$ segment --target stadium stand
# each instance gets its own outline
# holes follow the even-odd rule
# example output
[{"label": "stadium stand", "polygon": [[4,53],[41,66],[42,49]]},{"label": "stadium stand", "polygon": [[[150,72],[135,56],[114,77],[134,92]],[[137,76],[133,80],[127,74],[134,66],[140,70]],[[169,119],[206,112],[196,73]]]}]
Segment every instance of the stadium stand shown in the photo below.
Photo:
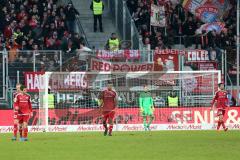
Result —
[{"label": "stadium stand", "polygon": [[80,39],[79,35],[75,35],[74,27],[74,23],[72,22],[79,13],[77,12],[75,8],[71,7],[71,2],[66,6],[61,5],[57,5],[57,0],[27,0],[23,1],[24,3],[20,0],[12,0],[10,1],[2,0],[0,7],[1,8],[0,13],[1,17],[0,18],[1,22],[2,22],[0,26],[1,38],[5,42],[7,49],[31,50],[59,50],[61,49],[65,51],[73,50],[79,47]]},{"label": "stadium stand", "polygon": [[[85,35],[80,34],[76,25],[77,20],[81,20],[85,32],[87,37],[92,46],[98,47],[99,46],[103,47],[110,34],[108,34],[120,30],[112,22],[114,18],[107,9],[104,13],[105,26],[104,33],[94,33],[92,27],[92,12],[89,8],[90,1],[83,0],[79,1],[64,0],[67,3],[60,3],[61,0],[0,0],[0,51],[7,49],[9,53],[8,59],[9,67],[9,86],[14,87],[16,83],[16,76],[20,72],[20,82],[23,82],[23,72],[32,71],[86,71],[88,59],[84,56],[85,52],[92,52],[89,46],[85,46]],[[197,30],[203,23],[191,13],[183,8],[182,3],[174,4],[170,1],[158,0],[125,0],[133,20],[139,32],[142,37],[142,41],[144,45],[143,49],[153,50],[158,49],[167,49],[174,48],[216,50],[217,56],[226,49],[228,56],[228,63],[233,69],[236,64],[236,58],[234,58],[236,39],[236,1],[229,0],[233,7],[221,18],[226,24],[226,30],[219,33],[215,31],[198,33]],[[165,11],[167,23],[167,27],[163,28],[150,26],[151,2],[159,6],[164,5],[166,9]],[[104,3],[108,2],[107,7],[111,6],[111,1],[106,0]],[[221,61],[221,55],[217,57],[217,61]],[[131,29],[131,27],[125,27],[125,31]],[[125,37],[118,33],[120,38]],[[60,70],[60,62],[62,67]],[[0,74],[2,75],[2,68]],[[118,24],[122,27],[121,23]]]},{"label": "stadium stand", "polygon": [[[144,44],[151,43],[151,49],[160,48],[158,49],[172,48],[174,44],[181,44],[187,47],[191,47],[205,49],[212,47],[213,48],[219,48],[224,49],[227,47],[233,47],[236,42],[236,37],[233,36],[236,35],[236,1],[230,1],[232,7],[227,14],[223,16],[223,21],[226,22],[226,26],[227,30],[223,32],[218,33],[214,31],[206,33],[196,33],[197,30],[203,23],[192,14],[188,11],[186,11],[180,3],[173,5],[171,1],[157,0],[127,0],[127,4],[130,12],[141,35],[142,35]],[[151,11],[150,2],[155,2],[153,3],[160,6],[164,5],[166,9],[166,13],[167,24],[166,31],[162,28],[152,27],[150,33],[150,17]]]},{"label": "stadium stand", "polygon": [[[0,7],[0,49],[3,50],[5,46],[9,53],[8,61],[9,65],[9,83],[10,87],[14,87],[16,80],[17,70],[22,77],[24,71],[33,71],[34,67],[36,71],[44,71],[46,70],[51,71],[59,69],[60,52],[62,52],[62,61],[66,61],[71,57],[73,57],[76,49],[80,49],[80,45],[84,45],[84,39],[80,34],[75,32],[75,19],[79,14],[77,10],[69,3],[66,5],[60,4],[58,0],[9,0],[11,1],[1,0]],[[33,62],[33,56],[35,56],[36,62]],[[37,65],[33,67],[33,63]]]}]

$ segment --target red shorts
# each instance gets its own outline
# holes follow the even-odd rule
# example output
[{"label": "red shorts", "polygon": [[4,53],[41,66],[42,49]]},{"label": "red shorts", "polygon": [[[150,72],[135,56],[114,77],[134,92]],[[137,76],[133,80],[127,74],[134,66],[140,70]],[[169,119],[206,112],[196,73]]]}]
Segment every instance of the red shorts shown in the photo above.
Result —
[{"label": "red shorts", "polygon": [[225,114],[225,111],[227,110],[223,109],[218,109],[217,112],[217,116],[223,115],[222,116],[226,115]]},{"label": "red shorts", "polygon": [[104,121],[105,120],[110,119],[114,119],[115,113],[115,111],[103,111],[102,113]]},{"label": "red shorts", "polygon": [[30,115],[18,115],[19,123],[23,123],[24,122],[28,123],[28,121],[30,117]]},{"label": "red shorts", "polygon": [[17,119],[19,119],[18,114],[18,112],[14,112],[13,115],[14,120]]}]

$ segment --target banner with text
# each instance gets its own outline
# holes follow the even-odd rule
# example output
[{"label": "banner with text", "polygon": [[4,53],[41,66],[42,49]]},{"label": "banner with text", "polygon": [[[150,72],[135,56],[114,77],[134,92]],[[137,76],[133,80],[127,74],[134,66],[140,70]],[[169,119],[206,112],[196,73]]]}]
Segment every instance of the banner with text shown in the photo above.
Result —
[{"label": "banner with text", "polygon": [[145,63],[131,63],[133,62],[126,63],[128,62],[124,63],[110,62],[97,59],[92,58],[91,61],[91,71],[103,71],[110,72],[108,71],[119,72],[127,72],[144,71],[153,71],[153,64],[149,63],[143,64]]},{"label": "banner with text", "polygon": [[[49,75],[48,80],[48,85],[50,88],[48,89],[55,90],[59,90],[57,91],[66,90],[70,91],[73,90],[78,90],[85,89],[88,87],[88,83],[87,78],[88,80],[88,75],[85,74],[85,72],[79,72],[78,74],[70,72],[68,73],[70,74],[60,74],[53,72],[53,74]],[[39,90],[43,90],[46,82],[45,83],[44,73],[42,72],[26,72],[24,73],[25,79],[25,84],[28,90],[28,92],[39,92]]]},{"label": "banner with text", "polygon": [[217,62],[216,61],[216,57],[217,55],[216,51],[212,50],[213,51],[201,50],[187,50],[185,54],[185,61],[184,63],[188,65],[193,65],[191,66],[197,67],[197,70],[217,70],[218,68]]},{"label": "banner with text", "polygon": [[129,59],[127,60],[134,59],[140,59],[140,51],[138,50],[120,50],[116,51],[102,50],[97,50],[96,52],[97,58],[108,60],[113,59]]},{"label": "banner with text", "polygon": [[164,50],[155,50],[154,57],[154,70],[157,71],[178,71],[179,69],[179,58],[178,60],[179,55],[184,54],[184,51],[180,50],[168,49]]},{"label": "banner with text", "polygon": [[[211,111],[211,109],[207,107],[189,107],[187,108],[156,108],[155,113],[154,112],[155,118],[152,127],[153,130],[194,130],[211,129],[215,129],[216,125],[217,119],[216,115],[217,111]],[[49,119],[49,126],[48,131],[53,132],[80,131],[103,131],[101,114],[98,109],[92,109],[70,108],[67,109],[52,109],[48,111]],[[116,111],[116,116],[114,121],[117,125],[118,130],[123,131],[143,131],[142,118],[139,112],[139,108],[121,108]],[[240,107],[232,107],[227,110],[226,116],[224,118],[229,129],[240,129]],[[0,133],[7,132],[12,132],[13,118],[13,110],[0,110],[1,117],[0,118]],[[41,121],[38,112],[40,110],[33,110],[33,117],[31,117],[29,122],[30,128],[30,132],[40,132],[44,130],[44,126],[38,126],[38,122]]]}]

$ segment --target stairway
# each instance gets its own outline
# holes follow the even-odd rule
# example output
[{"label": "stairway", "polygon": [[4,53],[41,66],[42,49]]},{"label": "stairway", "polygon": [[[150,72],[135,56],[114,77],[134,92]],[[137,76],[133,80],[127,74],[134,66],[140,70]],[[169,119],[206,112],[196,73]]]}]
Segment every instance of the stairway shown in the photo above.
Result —
[{"label": "stairway", "polygon": [[99,26],[98,28],[98,32],[94,32],[93,29],[93,14],[91,10],[90,11],[90,7],[92,0],[72,0],[74,6],[78,11],[80,14],[80,20],[87,39],[89,43],[91,48],[95,47],[95,49],[104,49],[105,45],[106,45],[107,41],[110,37],[112,32],[117,32],[112,20],[111,14],[109,14],[108,10],[108,6],[104,2],[105,7],[102,19],[104,33],[99,32]]}]

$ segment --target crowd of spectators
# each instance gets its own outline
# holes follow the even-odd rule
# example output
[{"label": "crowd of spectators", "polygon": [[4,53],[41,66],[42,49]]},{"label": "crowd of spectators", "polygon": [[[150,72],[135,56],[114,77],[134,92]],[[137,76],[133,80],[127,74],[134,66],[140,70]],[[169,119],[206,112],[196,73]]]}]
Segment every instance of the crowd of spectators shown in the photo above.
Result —
[{"label": "crowd of spectators", "polygon": [[[0,0],[0,51],[5,49],[8,50],[9,74],[9,86],[15,87],[17,71],[20,71],[20,77],[24,71],[33,71],[33,63],[35,63],[35,71],[52,71],[60,69],[60,49],[62,52],[62,62],[76,55],[75,52],[77,49],[81,49],[81,47],[84,43],[84,38],[78,33],[76,33],[75,25],[76,19],[80,13],[76,10],[71,2],[67,4],[63,4],[58,0]],[[33,60],[35,56],[35,61]]]},{"label": "crowd of spectators", "polygon": [[79,15],[78,11],[72,6],[71,2],[64,6],[62,5],[58,5],[58,0],[0,0],[0,47],[1,51],[5,45],[7,50],[62,50],[66,52],[71,52],[79,47],[80,43],[83,43],[82,39],[79,34],[75,33],[75,18]]},{"label": "crowd of spectators", "polygon": [[[229,47],[235,46],[236,40],[236,1],[230,0],[231,5],[231,9],[224,15],[222,20],[226,25],[226,30],[219,33],[214,30],[209,32],[204,31],[201,33],[197,33],[197,29],[204,23],[198,19],[190,12],[183,8],[180,2],[174,5],[171,1],[157,0],[127,0],[127,4],[130,12],[132,16],[139,31],[143,38],[143,43],[150,49],[161,49],[170,48],[176,44],[183,44],[186,48],[189,47],[197,48],[201,49],[216,48],[226,49],[224,48]],[[166,28],[154,27],[150,27],[151,2],[157,5],[165,5],[165,12],[167,24]]]}]

